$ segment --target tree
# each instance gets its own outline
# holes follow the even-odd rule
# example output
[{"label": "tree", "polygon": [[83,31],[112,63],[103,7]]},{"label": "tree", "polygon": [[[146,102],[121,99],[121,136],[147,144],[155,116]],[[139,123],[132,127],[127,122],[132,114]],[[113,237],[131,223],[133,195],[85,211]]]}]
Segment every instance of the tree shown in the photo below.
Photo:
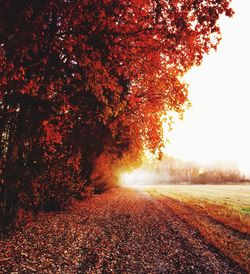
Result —
[{"label": "tree", "polygon": [[160,152],[162,145],[162,117],[169,111],[183,112],[188,98],[187,85],[181,81],[181,77],[193,66],[201,63],[203,55],[216,47],[220,39],[220,32],[217,21],[222,13],[230,16],[234,13],[229,6],[230,0],[149,0],[145,1],[135,0],[128,1],[114,0],[84,0],[28,1],[6,0],[0,7],[0,101],[1,175],[1,215],[11,218],[19,207],[39,209],[50,205],[52,200],[58,200],[56,204],[82,192],[87,184],[91,184],[91,176],[94,165],[102,155],[109,155],[110,165],[128,153],[139,156],[142,150],[146,147],[152,152]]}]

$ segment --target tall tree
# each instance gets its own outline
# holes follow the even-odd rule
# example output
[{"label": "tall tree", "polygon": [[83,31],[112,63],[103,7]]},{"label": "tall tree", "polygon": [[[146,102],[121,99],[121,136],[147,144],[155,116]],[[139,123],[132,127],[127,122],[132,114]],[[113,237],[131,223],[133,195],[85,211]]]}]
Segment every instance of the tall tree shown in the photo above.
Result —
[{"label": "tall tree", "polygon": [[181,77],[193,66],[200,64],[205,53],[216,47],[220,39],[218,20],[221,13],[230,16],[234,13],[229,6],[231,0],[132,0],[128,1],[114,0],[83,0],[29,1],[6,0],[0,4],[0,133],[1,147],[0,151],[1,175],[1,215],[12,217],[18,207],[35,208],[52,207],[83,191],[86,184],[91,184],[93,176],[97,179],[96,164],[112,165],[116,160],[131,152],[137,157],[146,146],[151,152],[159,152],[163,144],[162,137],[162,118],[169,110],[183,113],[188,97],[187,85],[181,81]]}]

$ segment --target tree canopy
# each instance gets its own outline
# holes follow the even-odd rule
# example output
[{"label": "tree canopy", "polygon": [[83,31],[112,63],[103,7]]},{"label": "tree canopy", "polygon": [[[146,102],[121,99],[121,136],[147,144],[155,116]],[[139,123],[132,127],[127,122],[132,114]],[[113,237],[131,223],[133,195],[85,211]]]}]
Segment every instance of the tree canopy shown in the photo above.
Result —
[{"label": "tree canopy", "polygon": [[10,218],[21,208],[25,210],[51,208],[61,205],[71,197],[80,197],[89,184],[103,184],[112,178],[116,164],[130,155],[134,159],[138,159],[144,148],[160,154],[163,143],[162,117],[170,111],[182,113],[185,109],[188,98],[188,87],[180,78],[193,66],[200,64],[204,55],[217,46],[221,38],[218,20],[221,13],[232,17],[233,11],[229,6],[230,0],[132,0],[128,1],[114,0],[57,0],[31,1],[6,0],[0,4],[0,159],[1,215]]}]

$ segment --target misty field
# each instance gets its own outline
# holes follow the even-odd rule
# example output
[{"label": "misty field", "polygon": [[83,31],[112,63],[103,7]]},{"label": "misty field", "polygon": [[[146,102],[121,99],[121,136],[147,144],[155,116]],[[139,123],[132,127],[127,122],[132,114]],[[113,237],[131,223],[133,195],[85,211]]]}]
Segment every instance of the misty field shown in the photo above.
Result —
[{"label": "misty field", "polygon": [[155,191],[162,195],[170,197],[175,198],[184,202],[194,202],[202,204],[213,204],[223,206],[239,214],[250,218],[250,185],[158,185],[154,186],[147,186],[144,188],[148,191]]}]

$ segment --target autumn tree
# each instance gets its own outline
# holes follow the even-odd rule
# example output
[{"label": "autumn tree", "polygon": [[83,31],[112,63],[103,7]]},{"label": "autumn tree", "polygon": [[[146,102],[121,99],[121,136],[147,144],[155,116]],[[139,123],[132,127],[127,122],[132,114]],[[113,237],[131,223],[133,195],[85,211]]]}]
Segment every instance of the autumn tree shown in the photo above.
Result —
[{"label": "autumn tree", "polygon": [[[71,197],[79,196],[84,190],[85,186],[92,183],[92,178],[103,178],[103,174],[98,174],[96,165],[104,163],[110,166],[130,152],[138,158],[144,148],[159,153],[163,145],[162,118],[169,111],[183,112],[188,98],[187,85],[180,79],[192,66],[200,64],[204,55],[217,46],[220,39],[218,21],[220,14],[233,15],[228,0],[153,0],[147,1],[133,0],[129,1],[113,0],[84,0],[28,1],[6,0],[0,6],[0,115],[1,211],[1,215],[8,219],[15,215],[18,208],[34,208],[39,209],[59,206]],[[100,170],[110,170],[108,167]]]}]

